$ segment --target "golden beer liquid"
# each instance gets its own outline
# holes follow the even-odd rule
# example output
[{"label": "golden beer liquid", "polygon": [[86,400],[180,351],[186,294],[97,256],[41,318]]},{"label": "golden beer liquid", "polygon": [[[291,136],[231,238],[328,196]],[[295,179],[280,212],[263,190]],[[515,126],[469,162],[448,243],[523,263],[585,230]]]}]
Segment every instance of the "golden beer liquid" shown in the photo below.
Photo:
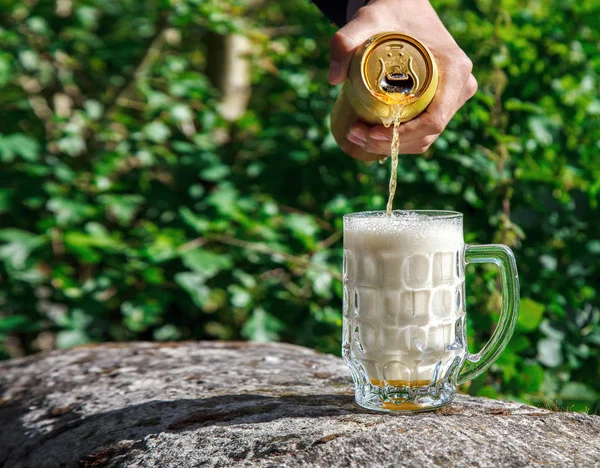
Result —
[{"label": "golden beer liquid", "polygon": [[392,216],[393,202],[397,186],[397,172],[400,142],[399,135],[400,123],[404,107],[400,105],[395,105],[392,107],[393,123],[393,136],[391,144],[391,167],[389,187],[389,196],[386,210],[387,216]]},{"label": "golden beer liquid", "polygon": [[[433,383],[428,380],[416,380],[412,381],[404,380],[389,380],[387,381],[374,379],[370,379],[371,385],[382,388],[386,386],[386,385],[394,387],[425,387],[430,385]],[[400,401],[396,403],[387,401],[389,402],[382,402],[382,408],[388,410],[411,411],[417,411],[424,408],[423,406],[412,402]]]}]

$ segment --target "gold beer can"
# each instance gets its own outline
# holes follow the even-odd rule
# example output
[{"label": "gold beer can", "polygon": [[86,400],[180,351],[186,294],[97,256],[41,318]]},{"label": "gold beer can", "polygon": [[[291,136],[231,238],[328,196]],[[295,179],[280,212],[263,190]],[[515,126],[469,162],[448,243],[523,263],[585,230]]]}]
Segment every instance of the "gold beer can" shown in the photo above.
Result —
[{"label": "gold beer can", "polygon": [[424,111],[434,97],[438,83],[438,72],[435,60],[428,48],[416,39],[406,34],[395,32],[387,32],[370,37],[355,53],[350,66],[348,78],[343,86],[331,112],[331,131],[336,141],[346,152],[359,159],[368,160],[380,159],[385,156],[373,154],[347,140],[346,136],[350,125],[357,120],[373,125],[382,124],[389,125],[393,123],[393,109],[399,106],[403,108],[399,122],[409,121]]}]

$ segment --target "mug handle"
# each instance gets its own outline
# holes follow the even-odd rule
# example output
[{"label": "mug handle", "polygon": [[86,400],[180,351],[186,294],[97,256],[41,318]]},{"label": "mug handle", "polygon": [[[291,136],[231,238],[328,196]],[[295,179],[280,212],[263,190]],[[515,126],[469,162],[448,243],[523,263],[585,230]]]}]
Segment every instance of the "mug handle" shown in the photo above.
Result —
[{"label": "mug handle", "polygon": [[504,350],[513,333],[518,318],[519,300],[519,284],[517,268],[513,252],[509,247],[499,244],[492,244],[488,245],[465,245],[464,260],[465,265],[473,263],[493,263],[498,266],[501,283],[502,307],[499,322],[488,343],[477,354],[472,354],[467,351],[465,362],[458,376],[457,383],[461,384],[473,379],[489,368]]}]

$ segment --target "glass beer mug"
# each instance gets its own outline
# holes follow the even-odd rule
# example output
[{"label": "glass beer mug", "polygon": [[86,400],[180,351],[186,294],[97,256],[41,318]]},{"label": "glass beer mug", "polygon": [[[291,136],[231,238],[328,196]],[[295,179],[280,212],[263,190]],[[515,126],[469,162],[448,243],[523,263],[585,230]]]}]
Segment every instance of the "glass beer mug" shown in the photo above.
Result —
[{"label": "glass beer mug", "polygon": [[[434,409],[452,402],[456,392],[456,385],[469,381],[487,369],[504,349],[513,332],[518,314],[518,276],[513,252],[505,245],[465,245],[463,238],[463,217],[461,213],[449,211],[394,211],[390,218],[383,212],[352,213],[344,216],[343,317],[343,358],[350,368],[355,387],[356,403],[365,408],[382,411],[418,411]],[[502,287],[502,309],[498,325],[490,340],[480,352],[473,354],[468,352],[466,336],[465,281],[464,268],[468,263],[494,263],[498,266]]]}]

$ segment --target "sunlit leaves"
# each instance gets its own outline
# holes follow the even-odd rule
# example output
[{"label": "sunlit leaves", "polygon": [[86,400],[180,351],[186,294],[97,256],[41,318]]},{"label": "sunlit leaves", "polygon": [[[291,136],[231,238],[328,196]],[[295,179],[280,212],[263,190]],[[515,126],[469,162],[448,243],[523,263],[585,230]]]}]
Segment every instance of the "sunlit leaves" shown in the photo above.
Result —
[{"label": "sunlit leaves", "polygon": [[529,298],[522,298],[520,302],[518,321],[517,326],[524,331],[531,331],[536,329],[542,321],[544,309],[545,309],[543,305],[534,301]]},{"label": "sunlit leaves", "polygon": [[44,244],[48,240],[43,236],[37,236],[31,233],[22,230],[14,229],[4,229],[0,231],[0,258],[8,267],[18,270],[24,268],[26,262],[34,250]]},{"label": "sunlit leaves", "polygon": [[[58,11],[48,18],[42,3],[9,1],[0,34],[0,306],[0,341],[17,333],[28,351],[40,331],[53,333],[58,347],[111,339],[226,339],[285,340],[339,354],[341,331],[341,216],[349,212],[383,208],[386,199],[389,166],[359,163],[341,153],[329,131],[329,113],[340,88],[327,85],[328,43],[334,29],[309,1],[267,2],[257,10],[248,0],[165,0],[102,2],[73,3],[71,13]],[[598,1],[537,1],[525,9],[513,2],[437,0],[432,3],[459,44],[472,59],[480,91],[458,112],[427,155],[400,158],[396,208],[454,209],[465,213],[465,241],[476,243],[500,242],[514,245],[523,296],[516,333],[495,367],[471,385],[470,392],[497,398],[514,397],[539,403],[554,399],[564,406],[585,399],[588,406],[599,391],[600,312],[598,306],[600,238],[598,210],[600,192],[598,74]],[[219,113],[220,96],[209,76],[215,70],[206,35],[233,31],[250,36],[251,93],[248,111],[235,123],[227,123]],[[499,296],[494,270],[477,269],[466,286],[471,351],[481,349],[497,322]],[[17,25],[26,25],[34,36],[26,37]]]},{"label": "sunlit leaves", "polygon": [[276,341],[279,337],[279,332],[284,329],[284,324],[275,317],[267,312],[261,307],[254,310],[242,329],[242,335],[246,338],[258,342],[263,342]]},{"label": "sunlit leaves", "polygon": [[205,278],[210,278],[217,274],[218,272],[231,267],[232,263],[229,257],[223,254],[217,254],[202,248],[192,250],[183,252],[181,255],[182,261],[185,266],[201,275]]},{"label": "sunlit leaves", "polygon": [[14,161],[18,157],[22,158],[25,161],[32,162],[38,159],[40,150],[39,143],[34,139],[23,134],[18,134],[4,135],[0,134],[0,162],[5,163],[9,163]]}]

